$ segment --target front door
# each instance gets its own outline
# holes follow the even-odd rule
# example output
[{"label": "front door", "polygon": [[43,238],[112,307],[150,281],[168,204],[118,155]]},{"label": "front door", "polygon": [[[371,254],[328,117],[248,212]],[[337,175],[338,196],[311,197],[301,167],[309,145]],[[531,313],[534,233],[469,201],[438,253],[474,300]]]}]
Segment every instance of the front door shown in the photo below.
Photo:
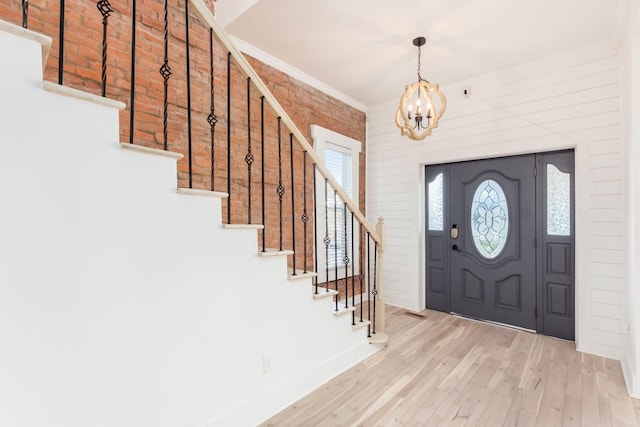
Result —
[{"label": "front door", "polygon": [[574,167],[572,151],[566,151],[426,166],[426,307],[433,309],[515,326],[571,340],[575,336],[574,211]]},{"label": "front door", "polygon": [[451,312],[530,329],[536,329],[535,310],[536,306],[535,221],[535,154],[504,159],[496,159],[452,164],[450,169],[451,219],[450,231],[451,245]]}]

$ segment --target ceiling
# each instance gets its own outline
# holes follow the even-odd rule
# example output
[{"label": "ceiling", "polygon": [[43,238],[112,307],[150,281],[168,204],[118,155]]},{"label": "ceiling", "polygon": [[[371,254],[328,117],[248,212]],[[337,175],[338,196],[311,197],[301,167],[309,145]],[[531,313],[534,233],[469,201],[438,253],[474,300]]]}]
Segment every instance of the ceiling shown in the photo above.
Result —
[{"label": "ceiling", "polygon": [[[412,44],[413,37],[424,35],[428,42],[422,51],[422,76],[433,83],[447,84],[536,59],[586,44],[619,38],[627,0],[322,0],[218,0],[216,7],[221,20],[231,35],[296,68],[367,107],[399,97],[406,84],[416,80],[417,50]],[[234,3],[235,10],[224,16],[225,4]]]}]

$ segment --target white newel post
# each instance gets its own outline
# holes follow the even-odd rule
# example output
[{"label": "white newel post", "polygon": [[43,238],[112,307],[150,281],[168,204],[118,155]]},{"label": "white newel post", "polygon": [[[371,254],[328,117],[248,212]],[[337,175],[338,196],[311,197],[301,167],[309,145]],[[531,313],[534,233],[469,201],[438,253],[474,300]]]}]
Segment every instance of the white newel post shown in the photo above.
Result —
[{"label": "white newel post", "polygon": [[384,234],[384,217],[379,217],[376,226],[376,232],[380,238],[381,242],[378,244],[377,277],[377,285],[376,287],[377,293],[375,297],[376,301],[375,338],[375,342],[386,343],[388,338],[385,332],[386,330],[386,311],[383,293],[383,285],[384,281],[382,271],[383,259],[385,239]]}]

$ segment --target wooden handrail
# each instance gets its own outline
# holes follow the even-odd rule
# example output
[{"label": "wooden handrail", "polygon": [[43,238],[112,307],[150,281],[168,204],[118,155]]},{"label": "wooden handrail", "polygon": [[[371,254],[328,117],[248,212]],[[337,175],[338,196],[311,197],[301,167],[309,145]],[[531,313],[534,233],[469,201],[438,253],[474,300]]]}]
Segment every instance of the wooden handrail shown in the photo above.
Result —
[{"label": "wooden handrail", "polygon": [[307,153],[316,165],[316,169],[323,177],[327,179],[332,188],[337,191],[337,193],[340,198],[354,214],[359,223],[363,226],[375,242],[382,245],[382,240],[374,228],[369,223],[365,217],[328,170],[322,160],[312,146],[268,88],[260,77],[244,56],[235,46],[226,32],[219,23],[206,5],[203,0],[190,0],[206,23],[211,27],[219,40],[236,60],[239,66],[252,81],[258,90],[267,101],[295,137],[297,141]]}]

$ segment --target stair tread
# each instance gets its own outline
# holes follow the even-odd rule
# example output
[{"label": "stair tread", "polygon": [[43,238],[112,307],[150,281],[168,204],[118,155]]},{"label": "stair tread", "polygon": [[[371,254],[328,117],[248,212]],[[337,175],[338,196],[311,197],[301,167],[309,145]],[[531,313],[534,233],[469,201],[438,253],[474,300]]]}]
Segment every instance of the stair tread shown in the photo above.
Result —
[{"label": "stair tread", "polygon": [[318,299],[330,297],[338,294],[338,292],[334,290],[326,290],[326,288],[318,288],[318,293],[315,293],[315,287],[313,287],[314,293],[313,292],[313,297],[314,299]]},{"label": "stair tread", "polygon": [[127,143],[120,143],[120,147],[123,149],[127,149],[149,154],[173,158],[177,160],[182,159],[184,156],[180,153],[156,149],[140,145],[133,144]]},{"label": "stair tread", "polygon": [[125,103],[100,96],[80,90],[72,88],[48,81],[43,81],[43,87],[46,91],[60,95],[72,97],[108,107],[122,110],[127,107]]},{"label": "stair tread", "polygon": [[180,194],[197,196],[208,197],[228,198],[229,197],[228,193],[223,192],[219,192],[207,190],[198,189],[184,188],[177,188],[177,193]]},{"label": "stair tread", "polygon": [[306,273],[302,270],[296,269],[296,274],[294,275],[292,269],[288,269],[288,274],[289,280],[299,280],[307,278],[312,278],[318,275],[314,272],[308,271]]},{"label": "stair tread", "polygon": [[222,227],[226,229],[252,229],[257,230],[264,229],[264,226],[261,224],[222,224]]},{"label": "stair tread", "polygon": [[352,325],[352,328],[354,331],[370,325],[372,323],[368,320],[363,320],[362,322],[358,319],[355,320],[355,325]]},{"label": "stair tread", "polygon": [[284,250],[280,251],[279,249],[271,248],[266,248],[264,252],[260,250],[259,255],[262,256],[275,256],[292,255],[295,253],[294,252],[290,250]]},{"label": "stair tread", "polygon": [[357,309],[353,306],[349,306],[351,307],[339,307],[339,309],[338,310],[334,310],[333,313],[336,316],[340,316],[345,314],[350,313],[356,310]]}]

